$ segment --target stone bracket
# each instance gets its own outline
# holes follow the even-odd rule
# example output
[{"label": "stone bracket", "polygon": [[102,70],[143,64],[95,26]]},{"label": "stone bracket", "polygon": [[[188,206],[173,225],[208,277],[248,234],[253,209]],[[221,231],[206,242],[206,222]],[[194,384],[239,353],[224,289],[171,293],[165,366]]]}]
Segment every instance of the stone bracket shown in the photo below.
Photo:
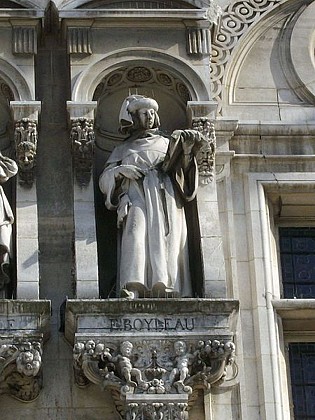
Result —
[{"label": "stone bracket", "polygon": [[[198,387],[207,390],[214,384],[220,384],[227,374],[227,367],[234,364],[233,322],[238,306],[238,301],[206,299],[145,299],[129,301],[121,299],[67,301],[65,333],[68,340],[74,344],[73,354],[75,379],[78,386],[83,387],[92,382],[111,391],[117,408],[124,419],[131,419],[146,414],[148,419],[155,418],[163,412],[167,418],[187,419],[188,404],[193,404],[192,396]],[[175,404],[172,398],[186,399]]]},{"label": "stone bracket", "polygon": [[24,402],[32,401],[37,398],[42,387],[42,362],[43,344],[49,338],[50,301],[34,301],[6,300],[4,299],[0,301],[0,394],[7,394]]}]

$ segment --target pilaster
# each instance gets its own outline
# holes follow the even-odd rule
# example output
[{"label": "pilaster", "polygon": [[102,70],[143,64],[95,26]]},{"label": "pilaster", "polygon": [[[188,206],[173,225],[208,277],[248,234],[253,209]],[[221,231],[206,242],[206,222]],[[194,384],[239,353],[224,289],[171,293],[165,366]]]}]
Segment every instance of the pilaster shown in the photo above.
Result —
[{"label": "pilaster", "polygon": [[18,167],[19,167],[18,180],[16,191],[16,250],[17,272],[17,298],[22,299],[39,299],[39,272],[38,241],[38,223],[37,200],[36,181],[35,176],[37,145],[37,130],[38,118],[41,107],[40,101],[11,101],[10,104],[15,124],[14,138]]},{"label": "pilaster", "polygon": [[75,235],[75,256],[76,294],[77,298],[94,298],[99,296],[98,275],[97,248],[95,219],[94,200],[93,165],[94,145],[94,111],[97,103],[93,101],[84,103],[72,102],[68,101],[67,104],[71,125],[70,139],[72,146],[74,169],[74,213]]}]

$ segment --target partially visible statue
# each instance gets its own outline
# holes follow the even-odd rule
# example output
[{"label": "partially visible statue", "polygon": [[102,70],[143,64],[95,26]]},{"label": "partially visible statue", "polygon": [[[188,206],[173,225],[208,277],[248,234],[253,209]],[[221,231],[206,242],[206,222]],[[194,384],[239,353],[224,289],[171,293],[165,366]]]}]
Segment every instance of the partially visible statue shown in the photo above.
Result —
[{"label": "partially visible statue", "polygon": [[[12,225],[14,221],[13,213],[9,203],[1,185],[0,186],[0,291],[4,289],[6,285],[10,282],[9,269],[11,251],[12,231]],[[16,175],[18,171],[17,163],[5,155],[4,157],[0,151],[0,184],[5,183],[10,178]]]},{"label": "partially visible statue", "polygon": [[189,262],[186,218],[184,208],[185,203],[194,199],[198,185],[198,163],[196,157],[203,148],[208,148],[208,142],[202,132],[194,130],[175,130],[169,140],[161,134],[158,128],[160,124],[158,113],[158,104],[154,99],[139,95],[128,96],[123,103],[120,114],[120,132],[129,135],[123,143],[115,148],[108,160],[99,181],[100,188],[105,196],[105,204],[108,209],[117,211],[117,225],[120,230],[119,251],[118,285],[121,296],[138,297],[148,296],[155,297],[171,296],[192,297],[192,290]]}]

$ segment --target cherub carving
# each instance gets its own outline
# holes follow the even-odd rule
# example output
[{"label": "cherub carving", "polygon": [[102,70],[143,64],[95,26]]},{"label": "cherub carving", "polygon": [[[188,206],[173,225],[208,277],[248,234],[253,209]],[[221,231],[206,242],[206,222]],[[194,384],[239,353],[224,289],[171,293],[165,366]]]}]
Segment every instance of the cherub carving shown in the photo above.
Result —
[{"label": "cherub carving", "polygon": [[[175,366],[172,370],[169,377],[168,384],[169,389],[174,383],[175,386],[185,388],[184,391],[189,392],[190,387],[184,387],[184,382],[190,375],[189,368],[192,364],[197,354],[192,354],[187,351],[187,347],[184,341],[179,340],[174,343],[174,348],[176,356],[175,359]],[[179,379],[175,382],[174,382],[177,377]]]},{"label": "cherub carving", "polygon": [[[139,386],[143,389],[148,389],[148,383],[143,380],[141,371],[137,368],[133,367],[131,360],[132,353],[133,347],[132,343],[128,341],[124,341],[120,346],[120,353],[116,356],[112,356],[110,352],[106,348],[101,357],[103,361],[106,357],[110,361],[117,364],[117,369],[122,379],[126,380],[127,384],[133,387]],[[131,379],[136,378],[136,382]]]}]

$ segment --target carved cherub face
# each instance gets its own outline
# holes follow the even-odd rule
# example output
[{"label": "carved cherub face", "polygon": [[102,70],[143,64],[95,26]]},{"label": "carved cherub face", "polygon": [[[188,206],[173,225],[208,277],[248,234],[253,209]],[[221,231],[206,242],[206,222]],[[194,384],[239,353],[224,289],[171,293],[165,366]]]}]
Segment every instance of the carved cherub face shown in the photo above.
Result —
[{"label": "carved cherub face", "polygon": [[23,169],[24,170],[29,170],[33,168],[35,164],[36,151],[35,146],[33,143],[27,142],[23,142],[18,145],[17,150],[17,158],[19,167]]},{"label": "carved cherub face", "polygon": [[177,341],[174,345],[174,349],[176,354],[178,355],[182,355],[186,353],[186,344],[182,341]]},{"label": "carved cherub face", "polygon": [[132,343],[128,342],[123,342],[121,345],[120,350],[122,355],[128,357],[130,357],[132,352],[133,347]]}]

